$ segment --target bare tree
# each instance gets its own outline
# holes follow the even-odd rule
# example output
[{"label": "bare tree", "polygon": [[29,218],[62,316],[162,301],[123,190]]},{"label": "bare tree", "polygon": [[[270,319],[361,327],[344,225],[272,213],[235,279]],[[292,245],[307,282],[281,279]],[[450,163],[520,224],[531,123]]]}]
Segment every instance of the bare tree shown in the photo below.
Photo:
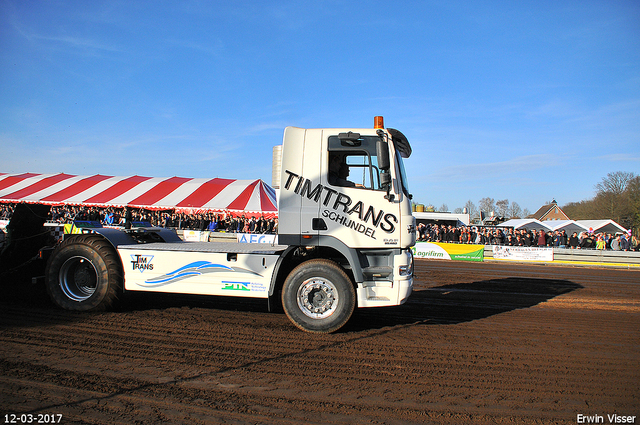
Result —
[{"label": "bare tree", "polygon": [[509,201],[508,199],[504,199],[496,202],[497,212],[498,215],[502,217],[506,216],[509,209]]},{"label": "bare tree", "polygon": [[609,193],[616,195],[620,195],[624,193],[629,183],[636,175],[632,172],[615,171],[607,174],[607,176],[602,179],[602,181],[595,186],[598,194]]},{"label": "bare tree", "polygon": [[640,223],[640,176],[635,176],[628,184],[626,190],[628,194],[629,200],[631,225],[628,227],[637,227]]},{"label": "bare tree", "polygon": [[590,201],[571,202],[561,207],[564,213],[571,219],[576,220],[580,220],[589,219],[589,204],[593,201],[589,200]]},{"label": "bare tree", "polygon": [[495,200],[492,198],[487,197],[480,199],[479,204],[480,211],[487,213],[489,213],[493,211],[495,211]]},{"label": "bare tree", "polygon": [[632,201],[627,189],[635,181],[636,175],[631,172],[616,171],[616,172],[608,173],[596,187],[597,192],[592,205],[593,211],[601,218],[610,218],[624,226],[628,226],[633,222]]},{"label": "bare tree", "polygon": [[510,218],[523,218],[523,215],[522,210],[518,203],[514,201],[514,202],[511,203],[511,207],[509,209],[509,214]]},{"label": "bare tree", "polygon": [[640,228],[640,176],[634,173],[617,171],[609,174],[599,183],[595,186],[597,190],[595,198],[567,204],[563,209],[568,216],[575,220],[598,219],[612,219],[624,227],[635,228],[637,232]]},{"label": "bare tree", "polygon": [[470,200],[468,200],[465,205],[466,210],[467,208],[467,213],[469,214],[471,218],[475,218],[479,216],[477,208],[474,203]]},{"label": "bare tree", "polygon": [[438,210],[440,212],[448,212],[448,208],[447,204],[445,204],[443,203]]}]

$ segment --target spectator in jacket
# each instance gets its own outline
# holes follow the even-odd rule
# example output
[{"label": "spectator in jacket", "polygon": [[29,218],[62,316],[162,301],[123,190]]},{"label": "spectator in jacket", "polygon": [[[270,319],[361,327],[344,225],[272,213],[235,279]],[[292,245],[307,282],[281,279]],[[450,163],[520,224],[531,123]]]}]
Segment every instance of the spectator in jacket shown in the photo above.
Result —
[{"label": "spectator in jacket", "polygon": [[547,242],[546,239],[546,235],[543,229],[538,234],[538,238],[537,245],[540,247],[546,246]]},{"label": "spectator in jacket", "polygon": [[583,249],[591,249],[595,248],[595,241],[591,233],[585,233],[584,237],[580,243],[580,248]]},{"label": "spectator in jacket", "polygon": [[620,238],[620,247],[622,251],[629,251],[630,243],[629,244],[629,240],[623,233]]},{"label": "spectator in jacket", "polygon": [[621,249],[620,239],[620,235],[616,235],[612,242],[611,243],[611,249],[614,251],[620,251]]},{"label": "spectator in jacket", "polygon": [[575,231],[569,239],[568,244],[571,247],[569,248],[575,249],[578,247],[580,242],[576,231]]}]

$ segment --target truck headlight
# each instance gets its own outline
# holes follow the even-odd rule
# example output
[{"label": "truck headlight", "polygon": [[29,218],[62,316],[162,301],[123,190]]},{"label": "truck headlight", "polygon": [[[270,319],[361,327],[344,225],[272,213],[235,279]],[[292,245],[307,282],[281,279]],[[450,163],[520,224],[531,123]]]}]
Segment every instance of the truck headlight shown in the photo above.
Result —
[{"label": "truck headlight", "polygon": [[406,265],[399,266],[399,276],[412,276],[413,272],[413,254],[411,250],[407,250],[407,254],[409,257],[409,263],[410,264]]},{"label": "truck headlight", "polygon": [[408,266],[400,266],[399,269],[399,275],[402,276],[408,276],[412,275],[412,266],[410,265],[406,265]]}]

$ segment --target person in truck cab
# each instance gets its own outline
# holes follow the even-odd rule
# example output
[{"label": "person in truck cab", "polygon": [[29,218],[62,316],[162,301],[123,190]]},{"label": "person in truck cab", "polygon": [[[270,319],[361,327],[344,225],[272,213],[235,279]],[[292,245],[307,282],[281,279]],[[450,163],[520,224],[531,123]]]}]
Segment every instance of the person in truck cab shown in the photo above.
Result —
[{"label": "person in truck cab", "polygon": [[340,166],[337,183],[338,186],[349,187],[355,187],[356,185],[355,183],[348,180],[348,177],[350,173],[350,168],[347,164],[343,163]]},{"label": "person in truck cab", "polygon": [[355,183],[352,182],[346,179],[349,175],[349,166],[345,163],[343,161],[341,157],[337,155],[332,155],[330,159],[330,164],[329,171],[328,180],[331,185],[345,187],[356,187]]}]

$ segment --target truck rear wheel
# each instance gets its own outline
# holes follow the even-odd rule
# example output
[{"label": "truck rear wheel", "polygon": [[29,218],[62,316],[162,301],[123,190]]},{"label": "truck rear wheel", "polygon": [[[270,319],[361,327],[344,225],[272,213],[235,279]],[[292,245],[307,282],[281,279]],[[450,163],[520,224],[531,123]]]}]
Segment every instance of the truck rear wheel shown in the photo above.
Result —
[{"label": "truck rear wheel", "polygon": [[104,310],[113,306],[122,290],[123,273],[118,254],[110,243],[99,235],[81,235],[68,238],[59,245],[53,253],[48,263],[46,271],[47,290],[53,302],[64,309],[82,311]]},{"label": "truck rear wheel", "polygon": [[355,307],[356,296],[354,287],[346,273],[333,261],[322,259],[315,259],[300,264],[289,274],[284,283],[282,294],[282,302],[286,314],[297,327],[305,331],[319,333],[331,333],[345,325],[352,315]]}]

